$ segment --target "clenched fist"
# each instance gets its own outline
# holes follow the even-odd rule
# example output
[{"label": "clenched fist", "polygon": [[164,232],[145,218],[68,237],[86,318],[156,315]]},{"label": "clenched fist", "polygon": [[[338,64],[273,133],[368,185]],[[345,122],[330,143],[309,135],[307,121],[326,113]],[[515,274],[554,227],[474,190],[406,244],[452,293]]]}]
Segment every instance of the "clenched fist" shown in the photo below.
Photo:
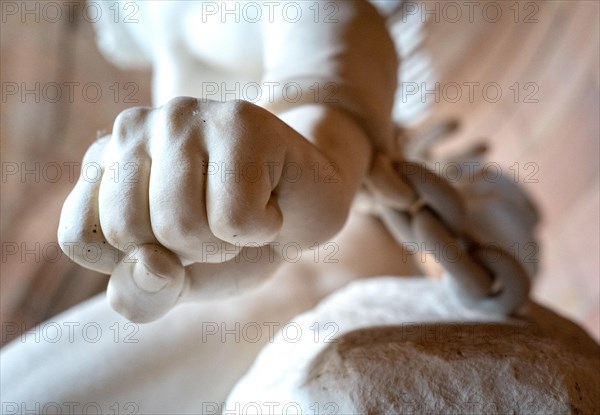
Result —
[{"label": "clenched fist", "polygon": [[[114,308],[132,321],[145,322],[159,318],[180,300],[232,295],[270,275],[285,258],[284,247],[305,248],[334,235],[343,226],[354,193],[368,162],[368,147],[363,143],[356,147],[360,129],[340,113],[310,106],[287,115],[290,122],[300,125],[297,131],[265,109],[243,101],[217,102],[178,97],[159,109],[135,108],[122,112],[115,121],[112,134],[95,142],[84,156],[81,178],[65,202],[61,216],[58,235],[62,248],[76,263],[100,272],[112,274],[108,288],[108,297]],[[344,149],[335,149],[335,135],[340,131],[350,134],[342,138],[355,142],[346,144]],[[99,166],[101,177],[88,178],[89,166]],[[339,131],[322,133],[325,125],[335,125]],[[343,166],[353,159],[354,166]],[[356,155],[357,147],[364,155]]]}]

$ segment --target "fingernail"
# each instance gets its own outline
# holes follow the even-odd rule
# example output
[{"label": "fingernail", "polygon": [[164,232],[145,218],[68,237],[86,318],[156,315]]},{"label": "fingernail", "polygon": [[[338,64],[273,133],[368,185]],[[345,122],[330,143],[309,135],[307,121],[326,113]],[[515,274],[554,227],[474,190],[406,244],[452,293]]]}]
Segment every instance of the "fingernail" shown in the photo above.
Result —
[{"label": "fingernail", "polygon": [[170,281],[166,278],[154,272],[148,267],[139,260],[135,266],[133,274],[133,278],[137,286],[144,291],[153,293],[161,291],[168,283]]}]

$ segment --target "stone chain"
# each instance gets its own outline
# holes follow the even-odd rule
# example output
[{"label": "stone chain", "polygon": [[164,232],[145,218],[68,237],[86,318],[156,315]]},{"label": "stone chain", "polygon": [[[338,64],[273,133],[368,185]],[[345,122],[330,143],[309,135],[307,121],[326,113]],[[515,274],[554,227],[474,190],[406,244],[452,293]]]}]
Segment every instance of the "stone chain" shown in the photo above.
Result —
[{"label": "stone chain", "polygon": [[482,245],[466,231],[466,208],[462,197],[450,183],[419,163],[403,160],[395,161],[383,154],[378,154],[375,158],[367,183],[367,187],[380,203],[380,216],[394,237],[400,242],[414,242],[420,249],[424,247],[451,247],[456,249],[452,256],[446,255],[447,249],[427,249],[450,276],[446,281],[458,295],[461,302],[467,306],[493,313],[507,315],[515,312],[527,300],[530,287],[529,276],[521,264],[508,252],[496,246]]}]

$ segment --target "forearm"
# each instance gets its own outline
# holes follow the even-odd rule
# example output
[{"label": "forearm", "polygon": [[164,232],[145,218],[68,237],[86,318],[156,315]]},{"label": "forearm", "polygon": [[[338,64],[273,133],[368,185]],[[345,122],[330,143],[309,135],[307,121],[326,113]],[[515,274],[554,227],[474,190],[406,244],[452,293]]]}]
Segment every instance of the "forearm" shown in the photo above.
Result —
[{"label": "forearm", "polygon": [[[389,150],[393,144],[393,127],[391,112],[396,88],[397,56],[383,19],[367,1],[341,1],[332,3],[337,6],[336,23],[315,22],[309,9],[303,14],[307,20],[293,24],[283,21],[265,27],[265,70],[264,81],[275,87],[274,95],[265,96],[259,104],[277,115],[318,148],[329,161],[338,168],[339,179],[343,181],[342,191],[349,193],[344,199],[349,205],[361,181],[367,173],[371,157],[376,152]],[[282,98],[288,96],[286,89],[291,85],[300,93],[292,100]]]},{"label": "forearm", "polygon": [[[282,19],[264,27],[264,73],[263,82],[273,88],[272,94],[264,94],[259,104],[274,113],[280,115],[293,110],[308,111],[300,108],[304,106],[323,106],[323,113],[329,113],[331,109],[335,109],[352,124],[358,125],[375,151],[387,151],[393,143],[393,129],[391,114],[397,82],[398,61],[395,49],[383,18],[368,1],[334,1],[326,3],[336,7],[335,22],[327,22],[314,19],[309,2],[303,4],[302,20],[292,23]],[[321,146],[320,139],[314,137],[310,140]],[[291,90],[295,92],[293,99],[288,98]],[[335,123],[331,130],[337,129]]]}]

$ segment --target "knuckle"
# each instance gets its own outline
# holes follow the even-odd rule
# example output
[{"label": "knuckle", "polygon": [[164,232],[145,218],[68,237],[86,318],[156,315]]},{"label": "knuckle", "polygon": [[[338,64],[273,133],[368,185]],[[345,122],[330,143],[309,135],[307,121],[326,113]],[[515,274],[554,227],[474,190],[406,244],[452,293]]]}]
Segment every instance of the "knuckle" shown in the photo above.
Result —
[{"label": "knuckle", "polygon": [[144,107],[134,107],[123,110],[116,118],[115,121],[115,126],[125,130],[137,127],[145,121],[146,116],[148,109]]},{"label": "knuckle", "polygon": [[244,100],[237,100],[233,101],[230,101],[226,103],[231,114],[232,119],[243,121],[252,120],[258,120],[258,117],[263,118],[262,115],[261,108],[256,105]]},{"label": "knuckle", "polygon": [[193,110],[197,108],[198,104],[198,100],[196,98],[181,96],[173,98],[166,103],[162,108],[166,111],[175,112],[179,112]]},{"label": "knuckle", "polygon": [[59,245],[64,253],[74,262],[85,267],[101,272],[106,272],[111,269],[112,258],[107,252],[113,253],[111,246],[106,244],[102,232],[97,224],[91,225],[82,223],[74,224],[66,224],[60,223],[58,233],[58,239]]},{"label": "knuckle", "polygon": [[149,109],[145,107],[133,107],[123,111],[117,116],[113,125],[113,138],[120,142],[125,142],[139,134],[139,132],[144,130],[144,126]]},{"label": "knuckle", "polygon": [[79,223],[71,223],[67,224],[63,223],[60,223],[57,235],[59,246],[60,244],[62,251],[69,255],[71,251],[70,246],[75,243],[84,242],[86,239],[86,235],[84,227]]},{"label": "knuckle", "polygon": [[249,114],[255,111],[258,107],[248,101],[244,100],[236,100],[232,101],[228,101],[231,106],[233,110],[234,110],[241,115]]},{"label": "knuckle", "polygon": [[178,141],[187,136],[186,132],[189,131],[191,125],[190,120],[197,112],[199,102],[197,99],[188,97],[176,97],[167,102],[160,110],[162,122],[168,134],[162,136],[170,141],[168,142]]},{"label": "knuckle", "polygon": [[80,244],[87,244],[95,242],[101,239],[102,232],[98,223],[93,223],[94,221],[88,218],[79,220],[74,220],[70,210],[62,211],[57,234],[57,239],[61,247],[65,253],[70,252],[73,245]]}]

